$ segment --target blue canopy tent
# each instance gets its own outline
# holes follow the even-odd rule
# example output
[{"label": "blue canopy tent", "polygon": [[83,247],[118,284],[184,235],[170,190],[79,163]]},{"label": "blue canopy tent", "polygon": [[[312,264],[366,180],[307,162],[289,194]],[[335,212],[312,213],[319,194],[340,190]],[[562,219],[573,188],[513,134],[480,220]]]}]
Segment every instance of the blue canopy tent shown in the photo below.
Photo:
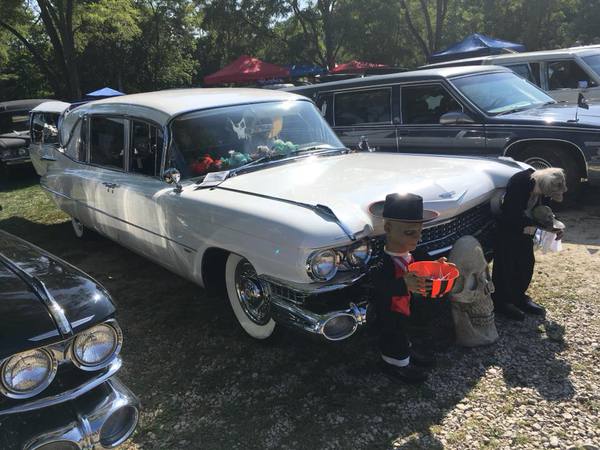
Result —
[{"label": "blue canopy tent", "polygon": [[294,65],[290,65],[286,66],[290,72],[290,77],[295,78],[306,76],[314,76],[322,74],[326,72],[324,68],[319,66],[306,64],[296,64]]},{"label": "blue canopy tent", "polygon": [[108,87],[104,87],[95,91],[85,94],[85,99],[90,100],[116,96],[121,96],[126,94]]},{"label": "blue canopy tent", "polygon": [[462,41],[454,44],[443,50],[431,54],[428,63],[435,63],[466,58],[503,53],[507,51],[521,52],[525,50],[525,46],[521,44],[511,42],[493,38],[481,34],[475,33],[467,37]]}]

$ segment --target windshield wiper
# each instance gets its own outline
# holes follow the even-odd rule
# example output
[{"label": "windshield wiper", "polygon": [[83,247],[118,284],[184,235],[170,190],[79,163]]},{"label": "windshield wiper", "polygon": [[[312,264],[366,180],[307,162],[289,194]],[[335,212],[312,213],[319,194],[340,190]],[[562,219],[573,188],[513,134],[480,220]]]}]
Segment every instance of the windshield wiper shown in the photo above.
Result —
[{"label": "windshield wiper", "polygon": [[500,112],[494,115],[496,115],[497,116],[509,114],[518,112],[533,108],[532,107],[532,105],[527,105],[529,106],[524,106],[516,108],[513,108],[509,110]]}]

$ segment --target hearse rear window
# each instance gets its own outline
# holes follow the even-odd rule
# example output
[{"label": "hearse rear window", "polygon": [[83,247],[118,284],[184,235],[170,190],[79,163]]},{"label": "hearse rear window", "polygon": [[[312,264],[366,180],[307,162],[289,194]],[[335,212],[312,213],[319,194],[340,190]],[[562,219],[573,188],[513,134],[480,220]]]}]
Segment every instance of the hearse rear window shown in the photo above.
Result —
[{"label": "hearse rear window", "polygon": [[391,89],[386,88],[384,89],[375,89],[366,91],[343,93],[336,94],[334,112],[336,126],[346,126],[379,123],[391,123]]}]

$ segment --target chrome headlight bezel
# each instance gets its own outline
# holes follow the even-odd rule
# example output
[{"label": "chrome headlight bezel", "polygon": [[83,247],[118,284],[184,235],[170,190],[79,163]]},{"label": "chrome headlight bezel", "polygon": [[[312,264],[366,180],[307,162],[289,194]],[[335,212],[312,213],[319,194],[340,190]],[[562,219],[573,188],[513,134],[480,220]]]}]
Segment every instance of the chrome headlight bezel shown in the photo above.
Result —
[{"label": "chrome headlight bezel", "polygon": [[[323,249],[312,253],[307,260],[307,272],[312,279],[323,282],[324,281],[328,281],[334,278],[337,273],[341,257],[339,252],[335,249]],[[333,265],[331,270],[326,274],[319,273],[317,266],[319,262],[319,258],[326,257],[324,256],[333,258]]]},{"label": "chrome headlight bezel", "polygon": [[[58,362],[54,355],[51,352],[44,348],[38,348],[21,352],[5,359],[0,365],[0,392],[7,397],[14,399],[25,399],[30,398],[42,392],[51,384],[55,377],[58,369]],[[6,385],[5,376],[5,371],[13,359],[18,358],[22,358],[28,354],[32,354],[33,353],[39,353],[46,358],[49,364],[49,370],[42,382],[32,389],[27,391],[18,391]]]},{"label": "chrome headlight bezel", "polygon": [[[100,323],[79,333],[73,338],[69,348],[69,353],[70,359],[76,367],[84,371],[95,371],[103,369],[111,363],[119,355],[123,342],[123,335],[121,330],[116,321],[109,321],[107,322]],[[106,328],[113,334],[114,342],[111,352],[102,360],[94,364],[87,363],[80,358],[77,354],[77,347],[81,339],[93,332],[94,329]]]},{"label": "chrome headlight bezel", "polygon": [[[347,263],[353,268],[362,268],[366,266],[369,262],[371,258],[372,254],[372,246],[368,240],[362,240],[348,247],[345,254]],[[364,251],[364,258],[357,257],[357,250],[362,247],[367,247]]]}]

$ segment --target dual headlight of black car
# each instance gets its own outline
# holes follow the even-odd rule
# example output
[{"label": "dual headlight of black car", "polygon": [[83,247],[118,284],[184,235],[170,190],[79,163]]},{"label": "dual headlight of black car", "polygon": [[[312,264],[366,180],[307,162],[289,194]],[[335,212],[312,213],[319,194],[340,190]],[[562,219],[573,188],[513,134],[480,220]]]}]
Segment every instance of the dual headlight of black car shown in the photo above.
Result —
[{"label": "dual headlight of black car", "polygon": [[94,371],[103,369],[115,359],[120,351],[122,344],[122,331],[114,319],[97,325],[79,333],[65,343],[25,351],[7,358],[0,363],[0,392],[9,398],[18,399],[24,399],[32,397],[40,393],[51,384],[58,371],[59,361],[70,361],[78,368],[85,371]]}]

